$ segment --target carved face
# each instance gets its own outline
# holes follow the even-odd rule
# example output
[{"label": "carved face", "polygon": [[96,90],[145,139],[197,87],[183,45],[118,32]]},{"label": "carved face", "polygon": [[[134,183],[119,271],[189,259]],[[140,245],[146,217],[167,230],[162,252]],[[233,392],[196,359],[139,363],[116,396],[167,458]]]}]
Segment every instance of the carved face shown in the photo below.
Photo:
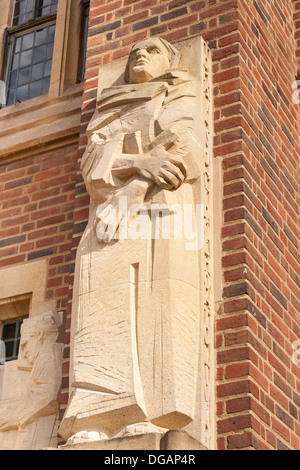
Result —
[{"label": "carved face", "polygon": [[22,353],[23,358],[28,361],[29,365],[33,365],[38,355],[41,345],[41,338],[37,329],[33,326],[22,329],[21,342],[20,346]]},{"label": "carved face", "polygon": [[133,48],[130,54],[128,62],[129,82],[132,83],[144,83],[165,73],[168,68],[170,68],[169,55],[167,49],[160,40],[155,38],[138,42]]}]

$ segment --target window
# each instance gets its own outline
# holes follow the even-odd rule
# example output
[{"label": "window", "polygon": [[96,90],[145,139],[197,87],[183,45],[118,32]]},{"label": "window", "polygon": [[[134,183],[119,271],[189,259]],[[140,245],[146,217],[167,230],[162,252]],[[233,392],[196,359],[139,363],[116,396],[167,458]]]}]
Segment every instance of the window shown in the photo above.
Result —
[{"label": "window", "polygon": [[76,94],[75,88],[84,80],[87,34],[89,10],[89,0],[0,0],[0,29],[0,109],[9,106],[25,102],[25,108],[29,108],[31,104],[26,101],[39,96],[44,96],[44,100],[52,100],[63,96],[71,86]]},{"label": "window", "polygon": [[85,70],[86,56],[87,39],[88,31],[89,10],[90,6],[90,0],[83,0],[82,3],[82,11],[83,9],[82,18],[82,34],[81,55],[81,65],[79,77],[79,81],[84,81]]},{"label": "window", "polygon": [[12,27],[8,28],[8,59],[6,79],[7,89],[7,106],[14,104],[48,93],[50,84],[55,33],[56,16],[58,0],[16,0],[13,14]]},{"label": "window", "polygon": [[23,320],[29,316],[31,298],[31,294],[24,294],[0,300],[0,364],[4,364],[5,362],[14,360],[18,358],[19,347],[20,343],[20,331]]},{"label": "window", "polygon": [[17,320],[15,321],[2,324],[2,337],[1,335],[2,346],[4,346],[1,356],[1,361],[6,362],[18,359],[19,346],[20,344],[20,333],[21,327],[23,320]]},{"label": "window", "polygon": [[15,5],[13,20],[13,26],[24,24],[33,19],[42,17],[48,15],[57,11],[57,6],[58,0],[16,0]]}]

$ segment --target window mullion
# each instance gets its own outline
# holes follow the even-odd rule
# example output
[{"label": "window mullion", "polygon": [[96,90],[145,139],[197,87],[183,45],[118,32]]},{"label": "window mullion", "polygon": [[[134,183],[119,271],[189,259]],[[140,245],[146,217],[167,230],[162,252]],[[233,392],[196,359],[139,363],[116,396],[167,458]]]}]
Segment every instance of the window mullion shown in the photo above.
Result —
[{"label": "window mullion", "polygon": [[16,357],[16,348],[17,340],[16,342],[17,332],[17,326],[18,322],[16,320],[15,327],[15,331],[13,345],[13,349],[12,354],[14,360]]},{"label": "window mullion", "polygon": [[35,19],[37,18],[38,6],[38,1],[40,0],[34,0],[33,15],[33,17],[31,18]]},{"label": "window mullion", "polygon": [[15,38],[14,36],[9,36],[8,39],[8,54],[7,63],[4,82],[5,82],[5,104],[6,106],[8,95],[8,87],[12,65],[13,55],[14,48]]}]

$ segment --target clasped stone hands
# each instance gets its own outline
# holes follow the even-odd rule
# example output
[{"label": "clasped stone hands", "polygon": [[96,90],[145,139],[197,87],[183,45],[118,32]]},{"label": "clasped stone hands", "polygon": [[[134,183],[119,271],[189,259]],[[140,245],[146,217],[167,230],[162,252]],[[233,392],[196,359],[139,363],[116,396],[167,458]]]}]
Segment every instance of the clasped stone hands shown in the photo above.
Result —
[{"label": "clasped stone hands", "polygon": [[[168,152],[163,145],[159,145],[144,155],[139,154],[134,157],[134,165],[137,179],[132,178],[130,183],[115,191],[115,193],[107,199],[106,203],[98,206],[96,214],[96,234],[99,243],[109,243],[112,239],[116,239],[116,232],[122,222],[129,215],[121,213],[119,203],[121,197],[127,197],[127,204],[126,208],[134,204],[143,204],[145,194],[150,185],[154,183],[162,189],[167,190],[177,189],[185,180],[187,173],[186,166],[181,158]],[[141,178],[147,181],[146,185],[141,183]]]},{"label": "clasped stone hands", "polygon": [[164,146],[159,146],[154,149],[150,153],[137,159],[137,168],[140,175],[151,180],[162,189],[168,190],[177,189],[184,182],[187,173],[185,164],[180,157],[172,154],[165,150]]}]

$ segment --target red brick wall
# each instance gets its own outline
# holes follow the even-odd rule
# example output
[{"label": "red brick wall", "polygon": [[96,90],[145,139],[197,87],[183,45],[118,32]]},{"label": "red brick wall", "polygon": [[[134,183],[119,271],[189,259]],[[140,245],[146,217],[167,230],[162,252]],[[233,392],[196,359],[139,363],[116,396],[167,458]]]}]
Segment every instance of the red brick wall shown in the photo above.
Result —
[{"label": "red brick wall", "polygon": [[[243,448],[272,449],[299,448],[300,366],[292,362],[292,344],[300,335],[299,178],[299,109],[292,101],[292,85],[296,75],[297,11],[294,17],[294,4],[299,7],[298,2],[273,0],[200,0],[91,0],[85,88],[82,109],[82,131],[79,143],[79,158],[83,154],[86,141],[85,130],[94,110],[99,66],[127,55],[133,42],[145,37],[160,36],[172,42],[202,34],[213,51],[215,122],[214,157],[222,159],[224,191],[223,195],[222,260],[224,288],[222,305],[218,313],[216,324],[217,376],[217,425],[219,449],[238,449]],[[76,247],[88,218],[88,202],[80,173],[76,183],[73,240],[71,258],[75,259]],[[61,414],[67,402],[68,347],[66,347],[64,366],[65,377],[61,397]],[[67,343],[69,338],[72,296],[72,278],[67,309]]]},{"label": "red brick wall", "polygon": [[74,199],[74,188],[76,172],[77,146],[54,151],[15,162],[0,167],[0,268],[47,257],[49,261],[49,266],[46,299],[50,300],[57,299],[57,309],[66,310],[69,281],[69,273],[72,262],[70,255],[72,243]]},{"label": "red brick wall", "polygon": [[294,13],[295,33],[296,52],[297,66],[297,77],[300,77],[300,3],[298,0],[294,0]]},{"label": "red brick wall", "polygon": [[[294,37],[293,2],[262,1],[240,1],[239,18],[239,64],[238,103],[232,106],[235,117],[230,117],[230,106],[225,108],[225,115],[221,112],[216,121],[216,155],[224,155],[224,220],[223,235],[224,301],[222,313],[217,323],[218,369],[218,428],[220,449],[250,446],[260,449],[272,449],[299,448],[300,366],[292,363],[292,344],[300,335],[300,268],[299,237],[300,233],[299,214],[299,108],[292,103],[292,85],[297,72]],[[222,140],[232,134],[235,147],[223,146]],[[218,85],[220,95],[222,85]]]}]

